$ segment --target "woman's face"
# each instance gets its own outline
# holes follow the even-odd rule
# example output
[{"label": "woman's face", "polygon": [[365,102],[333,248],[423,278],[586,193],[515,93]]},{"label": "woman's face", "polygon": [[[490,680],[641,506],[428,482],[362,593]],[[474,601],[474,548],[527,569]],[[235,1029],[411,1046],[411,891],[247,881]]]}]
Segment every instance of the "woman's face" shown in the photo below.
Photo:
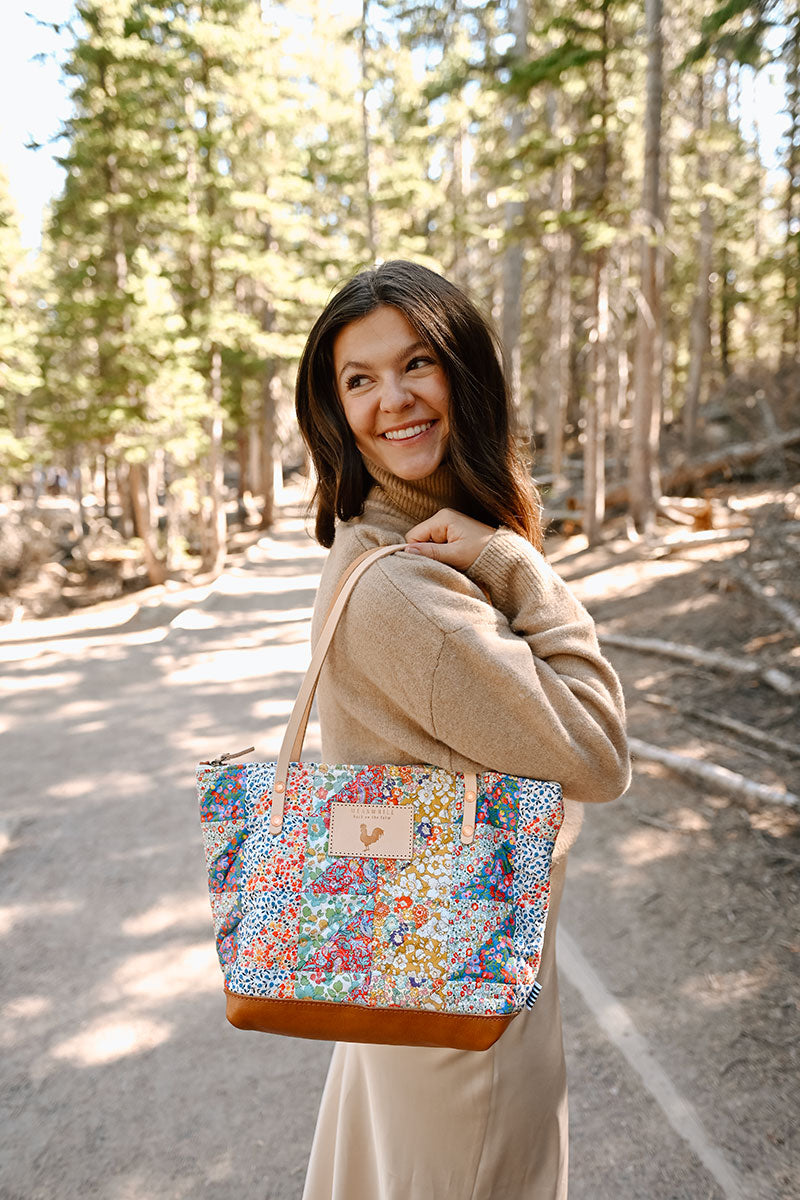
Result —
[{"label": "woman's face", "polygon": [[400,478],[410,481],[423,479],[437,469],[446,454],[449,428],[450,390],[444,371],[435,355],[398,308],[383,305],[341,329],[333,343],[334,366],[338,391],[346,418],[361,452]]}]

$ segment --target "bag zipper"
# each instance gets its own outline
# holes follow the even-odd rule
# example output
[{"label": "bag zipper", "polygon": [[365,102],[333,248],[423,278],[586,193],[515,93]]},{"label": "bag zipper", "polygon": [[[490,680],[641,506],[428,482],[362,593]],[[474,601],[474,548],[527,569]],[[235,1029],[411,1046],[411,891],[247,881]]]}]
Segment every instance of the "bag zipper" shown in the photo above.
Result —
[{"label": "bag zipper", "polygon": [[223,754],[216,758],[211,760],[202,760],[200,765],[207,765],[218,766],[223,765],[231,760],[240,758],[255,751],[255,747],[252,746],[237,752],[230,752]]}]

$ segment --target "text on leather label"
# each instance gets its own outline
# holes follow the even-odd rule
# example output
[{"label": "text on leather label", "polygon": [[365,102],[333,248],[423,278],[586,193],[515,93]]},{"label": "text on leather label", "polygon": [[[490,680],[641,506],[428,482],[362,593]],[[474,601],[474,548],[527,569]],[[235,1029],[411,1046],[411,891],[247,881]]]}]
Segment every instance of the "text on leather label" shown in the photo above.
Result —
[{"label": "text on leather label", "polygon": [[413,827],[414,811],[412,805],[361,805],[334,801],[331,805],[329,848],[330,857],[337,856],[410,860],[413,855]]}]

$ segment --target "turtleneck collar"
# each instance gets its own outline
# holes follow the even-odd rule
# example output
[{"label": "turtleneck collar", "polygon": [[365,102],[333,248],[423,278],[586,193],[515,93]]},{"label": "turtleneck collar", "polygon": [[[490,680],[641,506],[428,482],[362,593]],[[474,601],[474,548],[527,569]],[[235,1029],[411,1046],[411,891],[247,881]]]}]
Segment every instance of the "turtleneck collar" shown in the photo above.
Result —
[{"label": "turtleneck collar", "polygon": [[362,453],[365,466],[376,486],[370,490],[370,499],[389,506],[393,510],[402,512],[415,523],[423,522],[444,507],[463,508],[463,493],[449,464],[444,462],[430,475],[420,480],[410,481],[403,480]]}]

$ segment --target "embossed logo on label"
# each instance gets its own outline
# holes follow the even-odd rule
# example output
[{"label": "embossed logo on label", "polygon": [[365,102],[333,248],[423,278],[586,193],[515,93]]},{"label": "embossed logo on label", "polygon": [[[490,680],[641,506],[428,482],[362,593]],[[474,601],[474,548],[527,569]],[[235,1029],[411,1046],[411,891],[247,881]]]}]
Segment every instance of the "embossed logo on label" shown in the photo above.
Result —
[{"label": "embossed logo on label", "polygon": [[366,823],[362,823],[360,828],[361,830],[361,840],[365,847],[369,847],[374,842],[375,842],[383,836],[384,831],[380,826],[376,826],[373,831],[369,834]]},{"label": "embossed logo on label", "polygon": [[358,805],[334,801],[331,806],[329,853],[332,857],[362,857],[411,860],[413,854],[413,825],[414,811],[412,805]]}]

